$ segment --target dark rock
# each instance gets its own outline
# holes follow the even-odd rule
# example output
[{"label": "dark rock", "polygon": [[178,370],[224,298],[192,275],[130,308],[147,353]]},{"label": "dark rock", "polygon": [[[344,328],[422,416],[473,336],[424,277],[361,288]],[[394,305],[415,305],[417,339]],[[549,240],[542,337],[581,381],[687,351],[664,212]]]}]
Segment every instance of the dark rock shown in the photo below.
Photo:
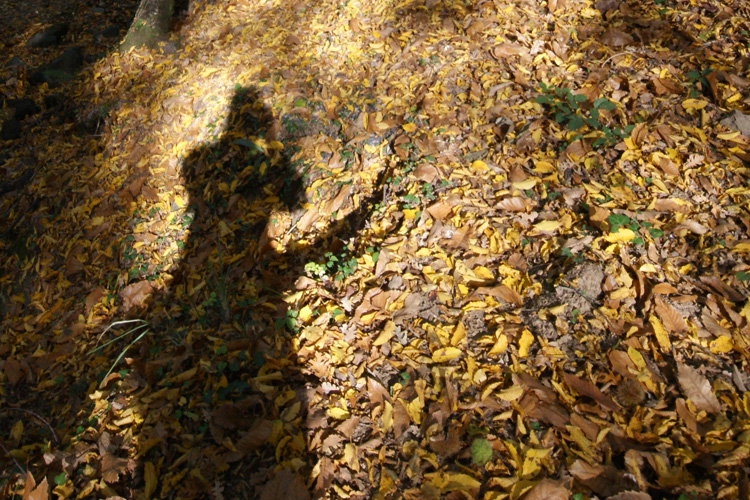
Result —
[{"label": "dark rock", "polygon": [[120,27],[113,25],[111,25],[104,28],[99,34],[101,36],[105,38],[115,38],[119,37],[120,33]]},{"label": "dark rock", "polygon": [[26,46],[29,48],[40,48],[53,46],[58,44],[69,29],[69,25],[66,23],[61,23],[52,26],[40,32],[35,34],[27,41]]},{"label": "dark rock", "polygon": [[58,57],[46,65],[46,70],[52,70],[63,71],[67,73],[75,73],[82,66],[84,61],[82,48],[74,46],[68,48]]},{"label": "dark rock", "polygon": [[14,114],[14,118],[19,121],[24,119],[28,116],[33,115],[39,112],[40,110],[33,100],[25,98],[15,100],[9,103],[15,110]]},{"label": "dark rock", "polygon": [[12,67],[25,67],[25,63],[17,56],[15,56],[9,60],[5,65],[5,67],[11,68]]},{"label": "dark rock", "polygon": [[10,118],[3,123],[2,127],[2,131],[0,137],[4,140],[11,140],[18,139],[21,135],[21,125],[19,121],[14,118]]},{"label": "dark rock", "polygon": [[39,85],[46,82],[50,88],[55,88],[62,82],[73,78],[73,74],[82,66],[84,61],[82,48],[73,46],[66,49],[64,53],[46,65],[42,66],[28,76],[28,81],[33,85]]}]

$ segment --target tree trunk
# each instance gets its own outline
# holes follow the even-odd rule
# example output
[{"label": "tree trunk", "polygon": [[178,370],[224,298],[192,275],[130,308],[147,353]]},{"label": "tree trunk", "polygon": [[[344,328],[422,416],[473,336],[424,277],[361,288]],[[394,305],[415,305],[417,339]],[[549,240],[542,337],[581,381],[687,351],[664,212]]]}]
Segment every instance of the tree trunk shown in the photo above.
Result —
[{"label": "tree trunk", "polygon": [[166,35],[169,29],[171,19],[174,7],[174,0],[141,0],[133,21],[123,41],[120,46],[120,51],[125,52],[133,47],[145,46],[153,49],[160,41],[166,40]]}]

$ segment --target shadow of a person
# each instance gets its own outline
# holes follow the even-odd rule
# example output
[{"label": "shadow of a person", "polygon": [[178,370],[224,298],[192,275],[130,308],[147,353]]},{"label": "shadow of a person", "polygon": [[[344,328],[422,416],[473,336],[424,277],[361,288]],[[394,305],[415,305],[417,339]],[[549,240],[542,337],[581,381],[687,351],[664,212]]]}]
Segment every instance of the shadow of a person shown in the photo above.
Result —
[{"label": "shadow of a person", "polygon": [[[166,467],[187,460],[189,468],[201,471],[169,486],[175,497],[189,498],[208,484],[229,484],[237,498],[254,496],[240,490],[266,483],[279,462],[305,464],[304,413],[304,383],[294,366],[294,356],[286,326],[287,308],[280,295],[287,289],[285,275],[293,280],[299,255],[274,251],[271,240],[276,213],[284,213],[299,203],[304,192],[298,173],[294,171],[282,144],[273,137],[273,115],[252,89],[237,89],[220,140],[194,150],[184,162],[182,172],[188,196],[181,259],[170,272],[173,277],[167,291],[151,299],[145,318],[154,334],[131,362],[156,392],[160,386],[179,387],[179,396],[150,405],[152,425],[143,427],[145,441],[156,439],[162,443],[157,452]],[[227,474],[243,470],[242,480],[227,481]],[[185,435],[202,440],[186,446]],[[301,476],[294,474],[291,479],[304,486]],[[287,435],[286,444],[278,441]]]}]

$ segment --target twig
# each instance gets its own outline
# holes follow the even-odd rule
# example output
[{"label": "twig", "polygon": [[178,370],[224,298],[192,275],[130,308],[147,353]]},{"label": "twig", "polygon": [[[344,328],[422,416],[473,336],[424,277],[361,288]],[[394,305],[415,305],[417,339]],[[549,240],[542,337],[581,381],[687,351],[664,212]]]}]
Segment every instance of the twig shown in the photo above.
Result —
[{"label": "twig", "polygon": [[33,411],[15,407],[9,407],[5,410],[11,410],[20,412],[32,415],[45,424],[50,431],[53,437],[55,444],[57,444],[58,440],[55,432],[53,428],[50,423],[41,416]]},{"label": "twig", "polygon": [[21,472],[24,472],[25,470],[21,465],[5,446],[0,441],[0,448],[2,448],[5,452],[13,461]]}]

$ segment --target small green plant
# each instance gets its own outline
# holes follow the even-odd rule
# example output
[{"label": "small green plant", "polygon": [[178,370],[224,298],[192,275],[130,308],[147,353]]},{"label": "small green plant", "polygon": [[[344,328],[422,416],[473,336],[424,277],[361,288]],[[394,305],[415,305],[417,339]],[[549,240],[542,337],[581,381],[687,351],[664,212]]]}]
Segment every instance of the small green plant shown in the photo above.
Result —
[{"label": "small green plant", "polygon": [[324,263],[309,262],[303,267],[308,274],[315,278],[321,279],[327,275],[336,281],[340,281],[346,277],[353,274],[357,267],[357,263],[356,258],[349,256],[345,252],[337,256],[331,252],[327,252],[323,255],[326,259]]},{"label": "small green plant", "polygon": [[[610,127],[602,123],[602,111],[611,111],[616,109],[616,104],[608,99],[603,97],[595,100],[591,109],[584,109],[581,105],[587,100],[583,94],[575,94],[568,88],[552,86],[541,81],[540,85],[542,94],[536,97],[534,101],[548,109],[555,122],[561,125],[565,125],[571,133],[587,127],[593,131],[600,131],[600,136],[592,142],[592,147],[597,148],[605,146],[612,146],[630,135],[635,125],[629,125],[623,128],[617,127]],[[578,133],[573,137],[572,141],[582,138],[583,134]]]},{"label": "small green plant", "polygon": [[296,323],[297,323],[298,311],[292,310],[287,310],[284,316],[277,319],[275,325],[277,330],[282,330],[285,328],[292,332],[298,332],[299,328]]},{"label": "small green plant", "polygon": [[477,437],[472,442],[470,450],[472,461],[475,465],[483,466],[492,459],[493,450],[490,442],[486,439],[482,437]]},{"label": "small green plant", "polygon": [[[652,238],[658,238],[663,236],[663,231],[653,227],[653,224],[649,222],[640,222],[622,214],[610,214],[607,219],[610,233],[616,233],[622,228],[627,228],[637,235],[640,229],[642,228],[646,230]],[[645,242],[641,236],[637,236],[632,241],[639,246]]]}]

